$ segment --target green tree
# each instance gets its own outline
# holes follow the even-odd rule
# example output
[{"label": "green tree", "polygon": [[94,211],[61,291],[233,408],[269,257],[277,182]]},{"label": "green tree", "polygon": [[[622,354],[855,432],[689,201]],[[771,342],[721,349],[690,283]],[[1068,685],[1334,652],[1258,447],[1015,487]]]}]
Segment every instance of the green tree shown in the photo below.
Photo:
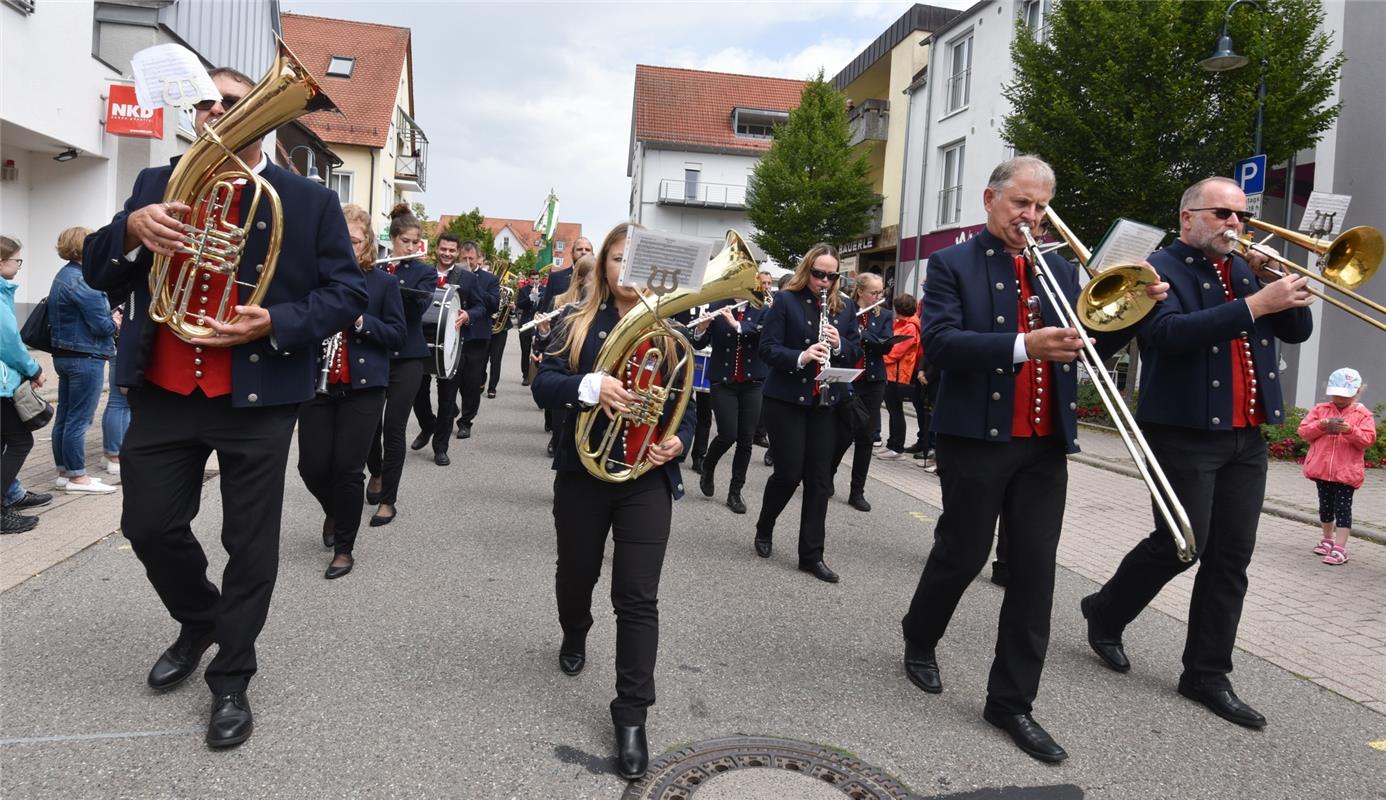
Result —
[{"label": "green tree", "polygon": [[529,274],[534,272],[538,267],[538,255],[536,251],[527,250],[514,260],[511,268],[512,272],[518,274]]},{"label": "green tree", "polygon": [[753,240],[777,263],[791,267],[798,258],[820,240],[840,245],[866,232],[872,209],[878,202],[868,178],[869,166],[866,154],[851,147],[845,98],[825,80],[822,71],[804,87],[798,108],[790,112],[787,122],[775,130],[772,146],[755,168],[747,186],[747,216],[758,231]]},{"label": "green tree", "polygon": [[1059,182],[1055,206],[1082,240],[1093,246],[1114,217],[1123,216],[1177,229],[1177,202],[1184,188],[1205,176],[1229,175],[1236,160],[1252,155],[1261,57],[1265,57],[1267,86],[1263,149],[1272,165],[1317,142],[1340,111],[1331,100],[1344,58],[1330,50],[1330,39],[1316,29],[1323,17],[1320,0],[1259,0],[1264,12],[1242,6],[1232,13],[1230,32],[1238,52],[1251,58],[1248,66],[1222,73],[1206,72],[1196,64],[1213,52],[1227,3],[1174,0],[1066,0],[1056,3],[1046,40],[1038,42],[1022,24],[1012,47],[1016,79],[1003,90],[1014,110],[1003,126],[1003,137],[1023,153],[1034,153],[1053,165]]},{"label": "green tree", "polygon": [[[445,231],[455,234],[462,241],[476,241],[482,258],[493,263],[497,256],[494,240],[494,235],[484,225],[485,216],[477,207],[469,212],[452,218],[443,230],[438,231],[438,235]],[[436,235],[431,243],[436,252],[437,239]]]}]

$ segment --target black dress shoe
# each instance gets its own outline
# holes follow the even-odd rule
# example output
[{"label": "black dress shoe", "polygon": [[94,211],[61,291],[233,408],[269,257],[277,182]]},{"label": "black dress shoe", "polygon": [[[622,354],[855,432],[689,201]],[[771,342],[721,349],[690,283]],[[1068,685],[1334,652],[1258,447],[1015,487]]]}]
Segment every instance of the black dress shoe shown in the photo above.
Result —
[{"label": "black dress shoe", "polygon": [[643,777],[647,771],[649,756],[644,724],[630,726],[617,724],[615,728],[616,742],[616,765],[618,774],[625,780],[634,781]]},{"label": "black dress shoe", "polygon": [[694,455],[691,460],[691,470],[696,473],[702,474],[704,469],[704,457]]},{"label": "black dress shoe", "polygon": [[253,717],[245,691],[215,695],[206,737],[207,745],[213,748],[223,748],[239,745],[250,737],[253,731]]},{"label": "black dress shoe", "polygon": [[746,506],[739,492],[730,492],[727,498],[726,504],[734,514],[745,514],[747,510]]},{"label": "black dress shoe", "polygon": [[714,469],[704,464],[700,464],[697,469],[701,474],[699,486],[703,495],[707,497],[712,497],[715,493]]},{"label": "black dress shoe", "polygon": [[335,545],[335,522],[331,517],[327,517],[324,521],[322,529],[322,539],[324,547],[331,548]]},{"label": "black dress shoe", "polygon": [[942,691],[941,677],[934,650],[917,647],[906,640],[904,660],[904,666],[907,677],[915,686],[927,693],[938,694]]},{"label": "black dress shoe", "polygon": [[772,551],[772,539],[757,536],[754,541],[755,550],[757,555],[762,558],[769,558]]},{"label": "black dress shoe", "polygon": [[1178,687],[1179,694],[1203,705],[1222,718],[1239,725],[1255,729],[1264,728],[1267,723],[1265,717],[1244,702],[1229,688],[1222,689],[1198,687],[1181,680]]},{"label": "black dress shoe", "polygon": [[472,425],[467,425],[459,428],[456,434],[456,439],[467,439],[471,437],[472,433]]},{"label": "black dress shoe", "polygon": [[430,442],[432,438],[432,431],[421,431],[410,444],[410,449],[414,451],[420,450]]},{"label": "black dress shoe", "polygon": [[1001,714],[984,708],[983,717],[986,721],[1009,734],[1016,745],[1027,754],[1039,760],[1051,763],[1057,763],[1067,759],[1068,755],[1029,714]]},{"label": "black dress shoe", "polygon": [[46,505],[52,501],[53,497],[52,493],[39,493],[30,491],[26,491],[23,497],[14,503],[9,508],[20,509],[36,507]]},{"label": "black dress shoe", "polygon": [[446,452],[435,452],[434,459],[435,464],[439,466],[446,466],[450,465],[450,458]]},{"label": "black dress shoe", "polygon": [[767,450],[767,451],[763,457],[763,462],[765,466],[769,467],[773,467],[774,461],[771,451]]},{"label": "black dress shoe", "polygon": [[768,448],[770,444],[768,437],[769,436],[761,434],[754,437],[753,442],[754,446],[764,447]]},{"label": "black dress shoe", "polygon": [[371,516],[369,523],[369,527],[378,527],[386,525],[392,522],[397,515],[397,510],[394,512],[387,516],[381,514],[377,512]]},{"label": "black dress shoe", "polygon": [[582,672],[585,665],[585,636],[570,635],[565,633],[563,637],[559,652],[559,662],[560,670],[566,675],[575,676]]},{"label": "black dress shoe", "polygon": [[521,385],[522,387],[526,387],[530,386],[530,381],[526,378],[522,379],[520,386]]},{"label": "black dress shoe", "polygon": [[799,570],[810,573],[819,580],[830,583],[838,583],[840,580],[839,576],[833,571],[821,560],[810,563],[800,563]]},{"label": "black dress shoe", "polygon": [[857,493],[852,493],[849,498],[848,503],[851,507],[863,512],[870,512],[871,506],[865,498],[863,493]]},{"label": "black dress shoe", "polygon": [[[352,571],[354,564],[354,560],[350,554],[338,554],[329,565],[324,574],[325,579],[332,580],[345,576]],[[341,564],[337,564],[337,559],[343,556],[345,556],[345,562]]]},{"label": "black dress shoe", "polygon": [[170,689],[180,684],[196,669],[202,656],[213,642],[211,631],[195,633],[184,630],[173,644],[159,657],[147,676],[148,685],[152,688],[161,691]]},{"label": "black dress shoe", "polygon": [[1092,606],[1096,598],[1095,594],[1084,597],[1080,602],[1080,609],[1087,622],[1087,640],[1091,648],[1108,668],[1120,673],[1127,673],[1131,665],[1125,653],[1120,636],[1114,636],[1101,629],[1092,610]]}]

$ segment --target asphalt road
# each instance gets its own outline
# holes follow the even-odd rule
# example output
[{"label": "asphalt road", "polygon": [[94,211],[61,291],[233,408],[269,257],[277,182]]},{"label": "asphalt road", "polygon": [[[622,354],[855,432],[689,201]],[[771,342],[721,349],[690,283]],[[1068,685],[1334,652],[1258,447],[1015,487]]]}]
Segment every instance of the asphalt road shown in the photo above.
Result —
[{"label": "asphalt road", "polygon": [[[116,534],[0,597],[0,792],[6,798],[434,798],[617,798],[626,786],[610,770],[613,625],[605,577],[597,591],[587,670],[575,679],[558,672],[551,483],[539,413],[509,373],[496,400],[484,401],[473,440],[455,442],[447,469],[411,452],[395,524],[362,532],[355,571],[341,581],[325,582],[319,513],[292,469],[288,477],[279,583],[259,648],[260,672],[249,689],[258,729],[249,743],[228,752],[210,752],[201,741],[211,698],[198,678],[163,696],[144,687],[144,672],[177,633],[124,540]],[[1094,588],[1092,582],[1060,568],[1049,662],[1035,716],[1073,756],[1057,768],[1031,760],[980,718],[1001,590],[981,580],[969,590],[939,651],[946,692],[926,697],[903,678],[899,624],[928,550],[936,509],[874,481],[867,489],[875,510],[862,515],[845,505],[845,473],[828,518],[827,560],[844,578],[829,586],[796,571],[792,524],[782,524],[774,558],[764,562],[752,553],[753,520],[767,471],[757,450],[746,495],[752,513],[741,517],[699,494],[691,475],[688,496],[677,504],[662,588],[658,700],[648,722],[652,751],[738,733],[799,739],[837,747],[888,772],[923,796],[962,794],[990,787],[1074,785],[1090,798],[1386,798],[1386,753],[1367,744],[1386,739],[1386,718],[1243,652],[1237,654],[1236,690],[1271,719],[1265,731],[1247,731],[1222,721],[1174,693],[1185,626],[1151,611],[1127,631],[1133,671],[1123,676],[1104,670],[1087,648],[1077,600]],[[225,559],[217,541],[223,502],[213,479],[195,528],[219,573]]]}]

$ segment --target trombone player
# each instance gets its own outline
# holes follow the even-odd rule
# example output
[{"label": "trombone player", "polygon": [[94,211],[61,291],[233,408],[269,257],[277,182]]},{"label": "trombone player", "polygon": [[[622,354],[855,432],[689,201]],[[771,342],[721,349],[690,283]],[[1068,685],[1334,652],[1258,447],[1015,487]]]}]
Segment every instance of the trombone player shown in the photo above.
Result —
[{"label": "trombone player", "polygon": [[[1253,266],[1233,251],[1246,219],[1246,196],[1232,179],[1214,176],[1191,185],[1181,197],[1179,239],[1149,258],[1171,287],[1168,299],[1138,326],[1142,387],[1136,417],[1191,520],[1200,567],[1194,582],[1178,692],[1229,721],[1251,728],[1262,728],[1267,720],[1234,693],[1228,677],[1264,493],[1268,450],[1259,426],[1283,421],[1277,342],[1303,343],[1312,333],[1311,298],[1304,277],[1259,272],[1266,257],[1256,253]],[[1106,585],[1081,603],[1091,647],[1108,667],[1120,673],[1130,669],[1121,634],[1168,581],[1192,564],[1179,561],[1157,515],[1156,530],[1130,550]]]},{"label": "trombone player", "polygon": [[[1076,451],[1076,359],[1084,346],[1083,333],[1047,297],[1034,266],[1025,255],[1029,229],[1038,229],[1055,189],[1055,175],[1048,164],[1034,156],[1020,156],[997,165],[983,194],[987,228],[972,239],[931,256],[924,310],[923,346],[942,373],[933,420],[943,509],[935,530],[935,540],[907,614],[903,620],[906,677],[925,693],[940,693],[943,688],[936,649],[965,590],[987,562],[999,517],[1008,533],[1007,556],[1012,568],[1000,614],[996,648],[982,717],[1007,733],[1022,751],[1046,763],[1067,759],[1065,751],[1031,716],[1048,644],[1057,545],[1064,512],[1067,477],[1066,453]],[[1046,272],[1071,305],[1080,292],[1075,268],[1053,253],[1044,258]],[[1099,336],[1099,349],[1109,355],[1133,336],[1131,328]],[[1146,287],[1147,297],[1162,300],[1168,285],[1157,281]]]},{"label": "trombone player", "polygon": [[[235,306],[242,320],[221,322],[208,312],[204,321],[215,333],[186,341],[148,316],[152,292],[148,278],[156,254],[173,257],[168,273],[176,280],[192,267],[186,255],[174,253],[186,244],[185,223],[201,228],[215,225],[202,200],[162,202],[177,165],[143,169],[123,210],[84,243],[83,274],[93,287],[115,296],[135,293],[116,365],[115,384],[127,388],[132,418],[122,449],[123,504],[121,526],[157,594],[181,629],[177,638],[158,658],[146,678],[151,689],[170,690],[190,676],[211,644],[219,646],[204,675],[214,699],[205,742],[213,748],[236,746],[250,737],[254,725],[245,690],[257,667],[254,643],[267,617],[278,564],[281,512],[288,452],[298,405],[314,396],[316,358],[322,339],[351,326],[367,307],[366,278],[356,261],[343,215],[334,192],[272,164],[259,139],[229,143],[246,166],[274,187],[282,199],[283,220],[273,220],[267,203],[260,205],[237,274],[238,281],[254,281],[277,224],[283,234],[278,267],[260,305]],[[229,557],[220,589],[208,579],[206,554],[190,528],[199,506],[204,467],[212,451],[218,454],[224,513],[220,537]],[[219,95],[196,105],[195,125],[199,134],[238,104],[256,108],[250,79],[233,69],[221,68],[210,73]],[[226,222],[241,225],[254,188],[241,179],[226,209]],[[196,276],[202,305],[220,296],[228,276],[202,268]],[[202,136],[182,158],[187,161],[207,139]],[[188,307],[187,318],[215,309]],[[217,132],[229,138],[228,125],[217,124]]]}]

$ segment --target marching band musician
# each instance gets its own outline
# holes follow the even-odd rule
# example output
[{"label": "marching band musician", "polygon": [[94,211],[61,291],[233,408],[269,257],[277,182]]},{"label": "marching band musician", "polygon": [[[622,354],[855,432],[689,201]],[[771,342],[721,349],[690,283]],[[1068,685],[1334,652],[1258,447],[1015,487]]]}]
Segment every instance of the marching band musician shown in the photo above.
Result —
[{"label": "marching band musician", "polygon": [[[426,368],[414,401],[414,415],[421,431],[410,444],[410,449],[416,451],[421,449],[433,440],[434,430],[437,419],[431,398],[436,383],[439,408],[443,406],[445,389],[441,381],[434,381],[431,373]],[[445,231],[438,235],[435,250],[435,287],[440,288],[455,282],[453,272],[456,267],[460,253],[460,239],[456,234]]]},{"label": "marching band musician", "polygon": [[[500,378],[502,361],[510,330],[513,326],[513,313],[515,306],[513,299],[511,306],[492,313],[505,315],[503,319],[495,320],[488,317],[494,329],[494,322],[499,321],[501,325],[501,331],[492,333],[488,345],[488,363],[486,383],[486,397],[490,399],[495,398]],[[496,277],[489,264],[483,264],[483,270],[489,275]],[[518,287],[512,292],[512,299],[518,294]],[[497,277],[497,290],[499,298],[500,283]]]},{"label": "marching band musician", "polygon": [[763,414],[774,451],[774,470],[766,485],[753,543],[758,556],[770,558],[775,521],[802,481],[804,489],[800,514],[798,568],[830,584],[840,579],[823,561],[827,504],[831,487],[831,463],[837,439],[838,414],[851,395],[850,384],[817,382],[821,366],[851,367],[861,356],[860,340],[851,309],[836,289],[840,261],[833,246],[820,243],[809,250],[762,319],[760,355],[770,369],[763,387]]},{"label": "marching band musician", "polygon": [[[165,607],[182,628],[175,642],[157,659],[146,681],[155,690],[169,690],[187,679],[212,643],[220,646],[204,675],[214,698],[205,742],[215,748],[235,746],[249,738],[255,725],[245,691],[257,668],[255,641],[266,620],[277,570],[284,479],[297,405],[313,396],[314,354],[324,338],[350,324],[367,307],[366,281],[356,263],[335,193],[271,163],[259,138],[241,146],[236,155],[276,190],[282,200],[283,220],[273,220],[269,203],[259,204],[254,225],[241,219],[251,201],[240,178],[225,213],[226,221],[249,228],[236,280],[254,285],[277,225],[282,236],[277,269],[259,306],[234,306],[241,319],[227,324],[207,315],[202,319],[216,334],[187,342],[147,316],[152,301],[148,277],[156,253],[170,258],[169,279],[180,282],[189,260],[176,249],[195,243],[183,229],[185,223],[204,229],[217,225],[205,203],[161,202],[176,165],[141,170],[123,210],[84,243],[83,276],[90,285],[113,296],[133,296],[117,357],[115,384],[127,388],[132,420],[122,446],[123,505],[121,527]],[[225,514],[220,537],[229,557],[220,590],[207,577],[207,558],[191,529],[203,488],[203,468],[212,452],[217,452]],[[255,83],[239,72],[221,67],[210,74],[219,96],[197,103],[194,124],[199,133],[249,94]],[[187,310],[191,322],[206,314],[208,297],[220,297],[229,277],[201,269],[200,307]]]},{"label": "marching band musician", "polygon": [[747,470],[752,454],[755,431],[760,419],[762,385],[768,370],[759,353],[761,322],[766,310],[743,303],[733,312],[734,300],[710,303],[708,311],[718,316],[701,326],[692,344],[698,349],[711,345],[711,355],[707,367],[712,411],[716,419],[717,432],[702,463],[700,489],[706,497],[715,495],[715,469],[721,457],[735,444],[726,505],[736,514],[746,514],[746,506],[740,492],[746,483]]},{"label": "marching band musician", "polygon": [[[987,227],[972,239],[931,255],[922,317],[924,348],[941,371],[941,386],[933,416],[943,508],[935,530],[935,540],[903,624],[906,676],[921,690],[934,694],[943,690],[935,651],[963,594],[987,561],[999,516],[1008,534],[1006,556],[1013,566],[1000,613],[995,657],[990,674],[983,719],[1008,733],[1019,748],[1036,759],[1057,763],[1068,755],[1031,716],[1048,644],[1057,545],[1063,518],[1067,480],[1066,452],[1076,452],[1076,370],[1072,363],[1084,345],[1081,331],[1061,326],[1025,254],[1024,224],[1038,231],[1056,184],[1050,165],[1032,156],[1019,156],[997,165],[983,193]],[[1071,304],[1080,292],[1075,268],[1056,254],[1048,254],[1044,264]],[[1100,336],[1099,348],[1113,353],[1134,334],[1129,329]],[[1147,288],[1150,297],[1161,300],[1168,286],[1160,282]]]},{"label": "marching band musician", "polygon": [[[379,504],[369,523],[372,528],[389,524],[397,515],[396,503],[406,451],[405,435],[410,411],[425,373],[429,350],[423,331],[422,316],[429,306],[436,281],[434,269],[417,258],[382,265],[387,272],[393,274],[401,288],[412,290],[404,293],[403,302],[406,321],[406,333],[403,345],[392,352],[384,415],[371,444],[367,464],[371,476],[366,491],[367,504]],[[393,256],[406,256],[417,252],[422,234],[422,224],[404,202],[392,208],[389,232]]]},{"label": "marching band musician", "polygon": [[[575,273],[576,265],[584,256],[593,256],[593,248],[590,240],[585,237],[577,237],[571,247],[571,259],[563,266],[552,266],[542,283],[538,299],[537,313],[547,313],[563,306],[556,299],[569,292]],[[562,420],[557,417],[556,412],[544,408],[545,431],[552,435],[548,450],[549,455],[553,455],[559,433],[562,427]],[[545,348],[537,346],[535,358],[536,362],[541,358]],[[549,328],[539,327],[539,334],[544,335]]]},{"label": "marching band musician", "polygon": [[[1284,421],[1276,339],[1295,344],[1309,339],[1313,325],[1305,277],[1267,275],[1263,286],[1225,234],[1240,235],[1247,216],[1245,195],[1235,181],[1217,176],[1191,185],[1180,199],[1180,238],[1149,259],[1173,287],[1168,300],[1138,326],[1143,387],[1135,416],[1188,516],[1193,530],[1199,567],[1193,586],[1178,692],[1231,722],[1251,728],[1263,728],[1266,718],[1235,695],[1228,679],[1265,487],[1268,454],[1260,426]],[[1081,601],[1090,645],[1108,667],[1122,673],[1130,669],[1120,635],[1168,581],[1192,565],[1176,558],[1171,536],[1156,514],[1156,529],[1125,556],[1115,573],[1099,591]],[[1266,260],[1256,253],[1258,268]]]},{"label": "marching band musician", "polygon": [[[531,321],[536,311],[539,286],[535,275],[526,275],[517,282],[515,293],[515,306],[519,314],[518,324],[521,328]],[[534,336],[534,329],[528,329],[519,333],[520,350],[519,361],[521,372],[521,386],[528,386],[531,350]]]},{"label": "marching band musician", "polygon": [[[499,282],[493,273],[481,268],[481,257],[478,245],[472,241],[464,241],[461,246],[460,268],[470,273],[470,278],[460,277],[458,282],[469,280],[474,286],[468,292],[458,319],[463,340],[461,362],[454,380],[461,398],[456,439],[470,439],[475,419],[479,411],[481,395],[485,384],[491,337],[492,315],[498,312],[500,299]],[[438,447],[438,437],[434,437],[435,452]]]},{"label": "marching band musician", "polygon": [[845,429],[837,444],[832,467],[834,476],[847,450],[854,447],[848,504],[861,512],[870,512],[871,506],[863,494],[872,456],[873,442],[880,438],[880,412],[884,397],[886,382],[885,354],[890,350],[894,324],[894,312],[880,305],[864,314],[855,311],[878,303],[884,298],[884,283],[880,275],[864,272],[858,276],[853,297],[853,311],[861,339],[862,355],[856,365],[862,372],[853,383],[854,394],[863,405],[866,413],[866,422],[852,431]]},{"label": "marching band musician", "polygon": [[322,531],[323,545],[335,550],[324,577],[330,580],[349,574],[354,565],[353,549],[362,516],[365,461],[383,410],[390,369],[390,353],[404,343],[406,326],[402,296],[394,277],[375,267],[375,239],[367,212],[352,203],[342,207],[358,262],[366,275],[368,302],[365,312],[339,334],[334,347],[323,347],[331,352],[331,360],[320,365],[319,393],[300,407],[298,424],[299,474],[325,514]]},{"label": "marching band musician", "polygon": [[[571,278],[568,289],[561,294],[552,299],[554,309],[562,309],[571,304],[583,303],[590,296],[597,262],[595,256],[588,254],[579,258],[568,271]],[[550,440],[547,446],[548,455],[553,456],[558,446],[568,412],[566,408],[543,409],[550,428]],[[535,352],[541,354],[548,350],[554,330],[553,323],[542,322],[537,325],[537,331],[535,341]]]},{"label": "marching band musician", "polygon": [[[633,481],[611,484],[588,473],[579,461],[575,440],[578,409],[600,406],[608,417],[627,410],[636,397],[627,389],[634,375],[611,376],[594,370],[597,354],[620,318],[641,305],[636,290],[619,285],[628,227],[624,223],[612,229],[601,245],[591,297],[560,320],[531,387],[534,396],[543,407],[569,410],[554,463],[554,516],[557,538],[556,596],[563,637],[559,652],[560,671],[575,677],[585,666],[587,633],[592,624],[591,595],[600,573],[607,531],[611,531],[614,546],[611,595],[616,617],[616,694],[609,708],[615,728],[617,771],[626,780],[638,780],[649,765],[645,725],[648,709],[655,701],[654,671],[658,640],[658,586],[670,530],[672,502],[684,493],[678,460],[692,434],[693,419],[685,414],[678,429],[650,447],[647,457],[656,467]],[[594,428],[593,441],[601,438],[603,418]]]},{"label": "marching band musician", "polygon": [[[488,308],[492,309],[499,304],[498,284],[492,301],[489,305],[480,284],[482,280],[474,266],[479,260],[479,251],[475,243],[468,241],[458,244],[459,260],[443,279],[444,283],[455,286],[460,309],[452,324],[459,329],[459,337],[465,340],[471,329],[473,320],[485,319],[488,334],[490,325]],[[460,360],[453,377],[449,379],[438,378],[438,411],[431,428],[431,438],[436,466],[447,466],[451,463],[448,452],[453,420],[457,417],[459,389],[465,371],[470,365],[473,379],[479,362],[484,365],[484,348],[472,347],[469,364],[467,346],[471,343],[464,341]],[[458,238],[449,232],[442,235],[456,242]]]}]

